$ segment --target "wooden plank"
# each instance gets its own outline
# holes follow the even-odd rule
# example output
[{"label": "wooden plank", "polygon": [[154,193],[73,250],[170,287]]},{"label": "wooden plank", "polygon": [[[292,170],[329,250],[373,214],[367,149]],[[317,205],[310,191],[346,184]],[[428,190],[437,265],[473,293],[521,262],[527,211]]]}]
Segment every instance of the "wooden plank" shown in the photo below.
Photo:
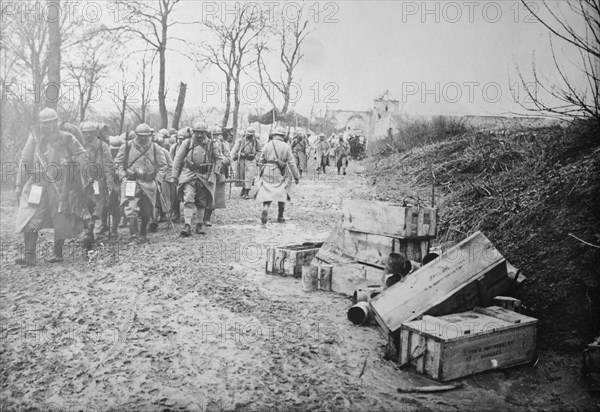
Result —
[{"label": "wooden plank", "polygon": [[485,308],[478,307],[474,308],[474,312],[475,312],[494,317],[505,321],[512,324],[528,324],[537,323],[537,319],[520,314],[513,311],[496,306],[493,306]]},{"label": "wooden plank", "polygon": [[344,240],[345,230],[341,225],[337,225],[321,247],[316,256],[322,262],[333,264],[348,264],[356,262],[356,258],[344,252]]},{"label": "wooden plank", "polygon": [[436,208],[414,207],[407,207],[381,202],[373,202],[347,199],[342,202],[343,220],[342,227],[356,232],[399,238],[416,238],[429,239],[434,238],[429,234],[435,231],[435,218],[429,220],[429,227],[423,227],[423,220],[419,218],[420,212],[424,218],[425,211],[429,212],[431,216],[437,213]]},{"label": "wooden plank", "polygon": [[504,259],[491,243],[481,232],[477,232],[447,251],[437,260],[408,275],[404,280],[385,290],[372,300],[372,307],[378,318],[385,323],[387,329],[393,332],[399,329],[404,322],[417,318],[429,310],[449,299],[463,288],[483,274],[502,263]]},{"label": "wooden plank", "polygon": [[374,268],[358,264],[333,264],[331,287],[333,291],[348,296],[352,296],[355,291],[359,289],[366,289],[368,286],[381,284],[381,277],[384,271]]}]

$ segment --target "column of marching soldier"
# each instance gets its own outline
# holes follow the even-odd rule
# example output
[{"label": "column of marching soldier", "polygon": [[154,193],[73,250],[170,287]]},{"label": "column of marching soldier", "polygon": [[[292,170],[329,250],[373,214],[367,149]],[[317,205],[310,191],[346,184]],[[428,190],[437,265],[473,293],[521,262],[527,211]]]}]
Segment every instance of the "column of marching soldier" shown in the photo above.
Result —
[{"label": "column of marching soldier", "polygon": [[[254,198],[263,204],[260,218],[263,225],[267,223],[269,206],[273,201],[278,203],[278,222],[285,222],[284,210],[294,184],[298,184],[303,171],[307,171],[307,158],[310,147],[307,136],[301,131],[296,132],[293,141],[289,143],[285,127],[278,127],[270,134],[268,143],[262,144],[252,128],[248,128],[230,149],[232,136],[217,126],[210,131],[205,123],[199,122],[178,131],[162,129],[157,134],[148,124],[140,124],[133,131],[121,136],[110,136],[107,125],[85,122],[78,127],[68,123],[60,123],[56,111],[46,108],[39,113],[39,125],[31,129],[20,159],[16,187],[18,205],[16,231],[24,236],[24,253],[15,263],[26,266],[36,266],[36,248],[39,230],[46,228],[54,229],[53,256],[48,258],[49,263],[63,261],[63,247],[66,239],[77,238],[83,233],[81,243],[85,254],[95,246],[95,226],[99,223],[97,236],[118,238],[118,226],[129,228],[129,240],[136,243],[146,243],[148,233],[156,232],[159,222],[169,221],[184,224],[179,236],[186,238],[193,234],[204,235],[214,209],[226,208],[226,183],[235,176],[235,181],[243,185],[241,195],[245,199],[250,199],[250,191],[255,186]],[[338,174],[347,154],[346,145],[339,145]],[[320,159],[324,153],[317,144],[315,148]],[[318,168],[326,169],[319,159]],[[235,171],[230,167],[235,161]]]}]

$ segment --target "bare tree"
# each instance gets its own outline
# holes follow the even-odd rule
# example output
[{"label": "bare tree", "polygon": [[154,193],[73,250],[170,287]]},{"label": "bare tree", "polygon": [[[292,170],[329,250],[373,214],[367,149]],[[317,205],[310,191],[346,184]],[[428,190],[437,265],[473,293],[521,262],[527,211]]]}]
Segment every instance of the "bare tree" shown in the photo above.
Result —
[{"label": "bare tree", "polygon": [[[149,107],[152,100],[151,96],[152,92],[152,85],[154,82],[154,66],[156,57],[158,53],[153,50],[145,50],[142,59],[137,59],[138,70],[135,71],[138,73],[134,83],[130,83],[129,86],[134,88],[135,90],[129,94],[134,99],[128,102],[128,106],[132,111],[141,124],[145,122],[149,111]],[[132,103],[139,101],[136,96],[140,91],[139,111],[132,107]],[[139,88],[141,84],[141,91]]]},{"label": "bare tree", "polygon": [[179,125],[181,117],[183,110],[186,94],[187,88],[187,84],[180,82],[179,92],[176,107],[174,114],[172,123],[172,127],[179,130]]},{"label": "bare tree", "polygon": [[[310,32],[308,28],[309,17],[302,17],[304,10],[303,8],[296,18],[289,21],[286,17],[282,15],[279,24],[272,26],[270,30],[256,46],[257,55],[256,64],[260,83],[266,96],[275,109],[277,109],[275,92],[281,95],[283,102],[279,111],[281,115],[285,115],[288,111],[291,98],[291,90],[295,71],[304,56],[302,52],[302,46]],[[264,60],[265,54],[275,50],[279,50],[279,60],[282,66],[277,80],[274,80],[272,72],[268,70]],[[271,37],[276,38],[278,43],[276,47],[269,47],[268,43]]]},{"label": "bare tree", "polygon": [[[535,7],[525,0],[521,0],[525,8],[534,16],[549,30],[550,44],[555,69],[559,77],[559,81],[551,81],[539,73],[535,61],[535,54],[533,55],[532,68],[534,87],[527,83],[517,63],[517,70],[520,81],[532,104],[528,105],[520,104],[526,109],[573,119],[584,118],[593,118],[600,128],[600,0],[566,0],[560,3],[554,2],[551,7],[546,0],[535,3]],[[560,64],[554,48],[553,39],[557,39],[575,48],[579,56],[579,64],[573,66],[582,73],[586,81],[584,85],[577,85],[573,75],[569,75],[565,67]],[[561,4],[568,6],[573,15],[573,22],[557,12],[555,7],[561,7]],[[541,90],[546,96],[538,95]],[[548,15],[542,16],[544,10]]]},{"label": "bare tree", "polygon": [[226,106],[222,126],[227,127],[231,110],[231,97],[233,93],[233,105],[232,120],[233,134],[237,132],[239,117],[240,101],[240,86],[241,74],[246,68],[255,63],[255,58],[252,54],[256,40],[264,28],[266,19],[255,7],[242,5],[231,22],[224,21],[218,17],[205,21],[205,25],[215,38],[214,44],[207,43],[201,56],[209,63],[217,66],[224,74],[226,81]]},{"label": "bare tree", "polygon": [[60,88],[61,48],[61,40],[60,19],[61,13],[60,4],[60,0],[47,0],[48,14],[48,76],[48,85],[46,93],[46,105],[54,109],[57,108],[60,95]]},{"label": "bare tree", "polygon": [[84,121],[91,101],[94,96],[95,89],[98,85],[99,80],[104,77],[108,65],[104,51],[101,45],[93,44],[89,44],[90,47],[86,47],[83,58],[79,58],[75,57],[76,61],[71,57],[65,63],[69,76],[75,83],[77,90],[79,123]]},{"label": "bare tree", "polygon": [[166,106],[166,53],[168,49],[168,44],[170,40],[176,40],[188,44],[187,40],[175,37],[170,32],[172,27],[181,24],[195,24],[195,22],[188,22],[174,21],[173,16],[175,7],[181,0],[149,0],[142,2],[133,2],[121,1],[120,3],[131,10],[134,15],[139,19],[139,23],[120,28],[134,33],[158,53],[159,61],[159,77],[158,96],[159,110],[161,118],[161,128],[168,128],[168,114]]}]

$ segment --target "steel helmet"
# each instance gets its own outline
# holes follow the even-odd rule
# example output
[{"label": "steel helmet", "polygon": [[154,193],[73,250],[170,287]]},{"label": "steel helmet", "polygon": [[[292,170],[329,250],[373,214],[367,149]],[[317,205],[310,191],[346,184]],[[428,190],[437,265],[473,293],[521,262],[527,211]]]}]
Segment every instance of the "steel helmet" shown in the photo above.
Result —
[{"label": "steel helmet", "polygon": [[193,131],[196,132],[204,132],[208,131],[208,125],[207,127],[206,123],[200,122],[196,122],[193,126]]},{"label": "steel helmet", "polygon": [[90,122],[83,122],[80,126],[81,131],[83,132],[87,132],[94,131],[98,130],[98,126],[96,123]]},{"label": "steel helmet", "polygon": [[121,136],[110,136],[109,139],[109,143],[112,148],[117,148],[123,145],[125,142],[124,138]]},{"label": "steel helmet", "polygon": [[158,136],[161,137],[169,137],[169,131],[166,129],[160,129],[158,133]]},{"label": "steel helmet", "polygon": [[177,130],[174,128],[170,128],[168,132],[170,136],[171,135],[175,135],[177,134]]},{"label": "steel helmet", "polygon": [[136,127],[135,132],[136,135],[148,136],[152,134],[152,128],[148,125],[144,123],[142,123]]},{"label": "steel helmet", "polygon": [[136,132],[132,131],[131,131],[127,134],[126,139],[127,140],[131,140],[135,138],[136,136]]},{"label": "steel helmet", "polygon": [[278,126],[273,133],[274,135],[285,136],[288,134],[283,126]]},{"label": "steel helmet", "polygon": [[44,108],[44,109],[40,111],[38,116],[39,120],[40,123],[44,123],[54,121],[58,121],[58,115],[56,111],[50,108]]},{"label": "steel helmet", "polygon": [[185,129],[180,129],[177,133],[177,139],[179,139],[181,140],[186,138],[187,134],[187,130]]},{"label": "steel helmet", "polygon": [[215,126],[211,131],[213,135],[221,135],[223,134],[222,129],[220,126]]},{"label": "steel helmet", "polygon": [[248,127],[246,131],[246,134],[249,135],[254,135],[255,133],[255,129],[252,127]]}]

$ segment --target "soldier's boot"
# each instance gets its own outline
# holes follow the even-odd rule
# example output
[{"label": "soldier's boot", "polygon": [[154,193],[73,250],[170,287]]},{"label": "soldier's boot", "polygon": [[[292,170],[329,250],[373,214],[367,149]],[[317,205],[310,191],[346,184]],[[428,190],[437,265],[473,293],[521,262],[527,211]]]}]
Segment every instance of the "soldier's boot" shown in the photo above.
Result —
[{"label": "soldier's boot", "polygon": [[[141,220],[140,233],[140,237],[139,242],[142,243],[147,243],[147,239],[148,225],[149,220],[148,217],[142,217]],[[150,224],[155,223],[154,221]]]},{"label": "soldier's boot", "polygon": [[87,229],[82,241],[82,247],[84,255],[84,258],[87,258],[87,253],[88,251],[93,249],[94,244],[95,240],[94,233],[95,222],[93,220],[88,223]]},{"label": "soldier's boot", "polygon": [[155,220],[154,220],[150,222],[148,226],[148,232],[152,233],[156,233],[158,230],[158,222]]},{"label": "soldier's boot", "polygon": [[117,238],[118,236],[118,229],[120,220],[119,216],[114,216],[112,217],[111,226],[112,224],[111,231],[111,236]]},{"label": "soldier's boot", "polygon": [[261,222],[264,226],[267,222],[268,220],[268,209],[270,205],[270,202],[263,202],[263,209],[261,213]]},{"label": "soldier's boot", "polygon": [[284,214],[285,207],[285,203],[283,202],[278,202],[278,217],[277,222],[280,223],[285,223],[285,220],[283,216]]},{"label": "soldier's boot", "polygon": [[135,241],[137,240],[139,235],[138,226],[138,218],[136,217],[132,217],[128,218],[128,223],[130,235],[130,239],[131,241]]},{"label": "soldier's boot", "polygon": [[101,235],[106,235],[109,233],[108,220],[108,216],[109,214],[107,208],[104,208],[102,212],[101,221],[101,226],[98,234]]},{"label": "soldier's boot", "polygon": [[54,239],[53,255],[51,258],[46,259],[50,263],[55,263],[62,262],[63,260],[63,249],[65,241],[64,239]]},{"label": "soldier's boot", "polygon": [[206,209],[204,215],[204,225],[208,227],[212,226],[212,224],[210,220],[214,209]]},{"label": "soldier's boot", "polygon": [[195,233],[203,235],[207,233],[202,229],[202,222],[205,215],[205,213],[206,209],[202,208],[197,208],[196,211],[196,221],[197,221],[195,229]]},{"label": "soldier's boot", "polygon": [[28,231],[24,233],[24,252],[23,257],[19,258],[15,260],[15,264],[26,266],[35,266],[37,262],[36,261],[36,248],[38,235],[38,231]]},{"label": "soldier's boot", "polygon": [[183,211],[184,217],[185,222],[183,230],[180,232],[180,236],[186,238],[191,236],[192,228],[191,229],[191,224],[194,212],[192,208],[186,206]]}]

